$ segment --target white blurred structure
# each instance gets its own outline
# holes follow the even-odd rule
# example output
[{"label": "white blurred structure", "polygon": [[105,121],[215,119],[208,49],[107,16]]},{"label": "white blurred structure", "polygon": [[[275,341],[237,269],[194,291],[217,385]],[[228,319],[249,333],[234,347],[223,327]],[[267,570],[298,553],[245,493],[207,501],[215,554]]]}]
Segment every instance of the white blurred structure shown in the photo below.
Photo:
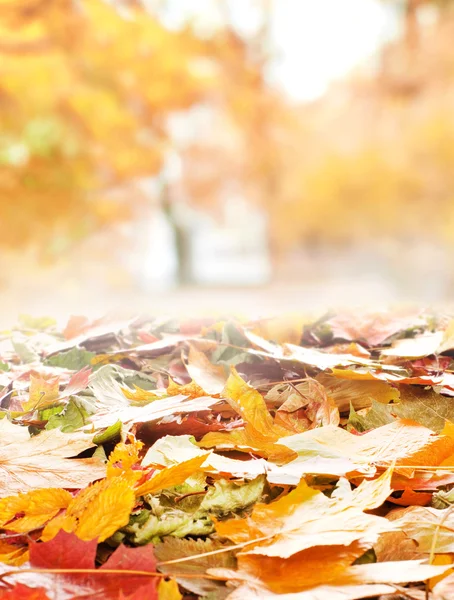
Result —
[{"label": "white blurred structure", "polygon": [[268,245],[267,218],[262,210],[247,203],[240,195],[231,192],[226,198],[224,206],[224,217],[221,223],[217,223],[210,217],[200,218],[191,233],[190,243],[191,253],[191,268],[193,283],[207,285],[245,286],[262,285],[268,283],[271,278],[271,263]]}]

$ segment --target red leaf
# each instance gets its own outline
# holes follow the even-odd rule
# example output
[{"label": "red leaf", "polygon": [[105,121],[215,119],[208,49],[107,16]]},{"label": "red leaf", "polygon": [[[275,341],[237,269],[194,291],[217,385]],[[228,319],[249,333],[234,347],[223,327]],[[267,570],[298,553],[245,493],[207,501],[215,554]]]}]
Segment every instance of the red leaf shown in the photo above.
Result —
[{"label": "red leaf", "polygon": [[[152,545],[132,548],[121,545],[114,552],[99,570],[107,569],[130,570],[156,572],[156,561]],[[112,575],[101,580],[105,588],[112,592],[121,588],[123,594],[132,594],[142,586],[153,590],[157,597],[155,588],[157,583],[156,579],[150,581],[143,576],[133,576],[127,577],[119,575]],[[138,600],[143,597],[152,600],[155,596],[149,593],[145,596],[138,596],[133,600]]]},{"label": "red leaf", "polygon": [[93,569],[95,564],[95,560],[97,544],[97,540],[86,541],[82,541],[74,533],[67,533],[61,529],[56,536],[50,541],[41,543],[32,541],[29,545],[30,555],[30,564],[34,567],[44,568],[79,569]]},{"label": "red leaf", "polygon": [[85,389],[88,385],[89,381],[89,377],[92,371],[91,367],[86,366],[79,371],[73,374],[67,386],[64,391],[59,397],[67,397],[76,394]]},{"label": "red leaf", "polygon": [[[37,588],[29,587],[18,582],[14,587],[4,591],[0,591],[0,600],[49,600],[49,596],[46,594],[46,590],[43,588]],[[140,600],[139,598],[136,600]]]},{"label": "red leaf", "polygon": [[[158,597],[156,590],[156,580],[150,583],[139,588],[130,595],[126,597],[122,596],[126,600],[153,600]],[[121,595],[118,600],[123,600]]]},{"label": "red leaf", "polygon": [[[89,597],[98,597],[108,600],[118,600],[118,598],[129,598],[132,593],[133,600],[157,600],[158,596],[156,590],[157,580],[142,576],[134,576],[102,573],[103,570],[113,570],[126,571],[130,570],[156,572],[156,560],[151,545],[133,548],[120,545],[99,570],[100,574],[88,573],[69,573],[65,575],[49,575],[45,582],[47,590],[56,592],[56,598],[67,598],[68,588],[74,596],[79,591]],[[86,542],[79,539],[76,535],[67,533],[62,530],[51,541],[42,543],[30,542],[30,566],[46,569],[94,569],[97,544],[96,540]]]}]

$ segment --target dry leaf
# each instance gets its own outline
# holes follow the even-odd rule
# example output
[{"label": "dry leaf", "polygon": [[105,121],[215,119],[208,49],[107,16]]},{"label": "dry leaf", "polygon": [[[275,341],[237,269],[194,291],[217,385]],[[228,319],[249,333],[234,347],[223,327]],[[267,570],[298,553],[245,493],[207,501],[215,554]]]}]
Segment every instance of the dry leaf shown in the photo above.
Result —
[{"label": "dry leaf", "polygon": [[231,540],[237,544],[252,542],[241,553],[287,558],[308,548],[321,545],[348,545],[357,540],[366,540],[371,543],[375,542],[380,533],[394,529],[387,520],[364,512],[382,504],[391,491],[390,484],[391,472],[387,472],[376,481],[364,482],[354,491],[337,498],[328,498],[318,491],[311,488],[302,480],[296,489],[269,505],[256,504],[250,517],[241,520],[235,519],[216,523],[216,529],[218,534]]},{"label": "dry leaf", "polygon": [[63,433],[57,429],[42,432],[30,438],[27,428],[9,423],[6,419],[1,419],[0,424],[0,466],[0,498],[16,493],[20,493],[35,489],[52,487],[71,488],[79,489],[87,485],[94,480],[104,476],[106,469],[99,459],[92,458],[80,459],[70,458],[93,446],[92,436],[80,433]]},{"label": "dry leaf", "polygon": [[[43,527],[46,523],[60,512],[60,510],[67,508],[72,499],[72,495],[65,490],[56,488],[50,488],[46,489],[34,490],[24,494],[20,494],[16,496],[11,496],[0,499],[0,527],[7,527],[8,530],[24,533]],[[18,518],[14,519],[15,515],[20,515]]]},{"label": "dry leaf", "polygon": [[207,457],[204,454],[190,459],[174,466],[166,468],[154,475],[152,478],[135,488],[135,492],[137,496],[148,494],[152,494],[167,488],[182,484],[191,476],[197,472],[205,462]]}]

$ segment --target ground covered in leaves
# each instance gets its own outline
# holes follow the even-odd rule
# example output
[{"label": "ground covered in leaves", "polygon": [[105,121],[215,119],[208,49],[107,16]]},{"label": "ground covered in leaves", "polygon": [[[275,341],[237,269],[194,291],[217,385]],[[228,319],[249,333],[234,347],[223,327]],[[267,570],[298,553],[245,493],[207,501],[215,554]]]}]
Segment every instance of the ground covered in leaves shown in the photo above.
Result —
[{"label": "ground covered in leaves", "polygon": [[367,598],[405,598],[443,600],[454,599],[454,323],[448,316],[409,312],[373,315],[326,315],[313,322],[295,318],[250,322],[205,320],[194,322],[141,318],[121,323],[72,317],[62,332],[51,319],[21,318],[20,324],[0,336],[0,598],[43,599],[95,598],[141,600],[252,600],[343,600]]}]

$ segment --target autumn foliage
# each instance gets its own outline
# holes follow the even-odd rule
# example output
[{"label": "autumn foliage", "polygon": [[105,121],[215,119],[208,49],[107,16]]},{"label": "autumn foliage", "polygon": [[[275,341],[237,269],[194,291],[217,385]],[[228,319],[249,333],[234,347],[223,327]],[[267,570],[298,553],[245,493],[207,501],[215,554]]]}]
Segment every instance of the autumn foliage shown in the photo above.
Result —
[{"label": "autumn foliage", "polygon": [[393,592],[396,588],[442,600],[452,595],[452,524],[454,448],[453,378],[451,372],[454,326],[448,317],[423,313],[327,316],[291,330],[277,321],[182,323],[142,318],[126,322],[88,321],[74,317],[62,333],[51,320],[26,318],[6,336],[0,362],[2,463],[0,509],[0,597],[32,599],[90,597],[173,600],[184,597],[298,599],[364,598]]}]

